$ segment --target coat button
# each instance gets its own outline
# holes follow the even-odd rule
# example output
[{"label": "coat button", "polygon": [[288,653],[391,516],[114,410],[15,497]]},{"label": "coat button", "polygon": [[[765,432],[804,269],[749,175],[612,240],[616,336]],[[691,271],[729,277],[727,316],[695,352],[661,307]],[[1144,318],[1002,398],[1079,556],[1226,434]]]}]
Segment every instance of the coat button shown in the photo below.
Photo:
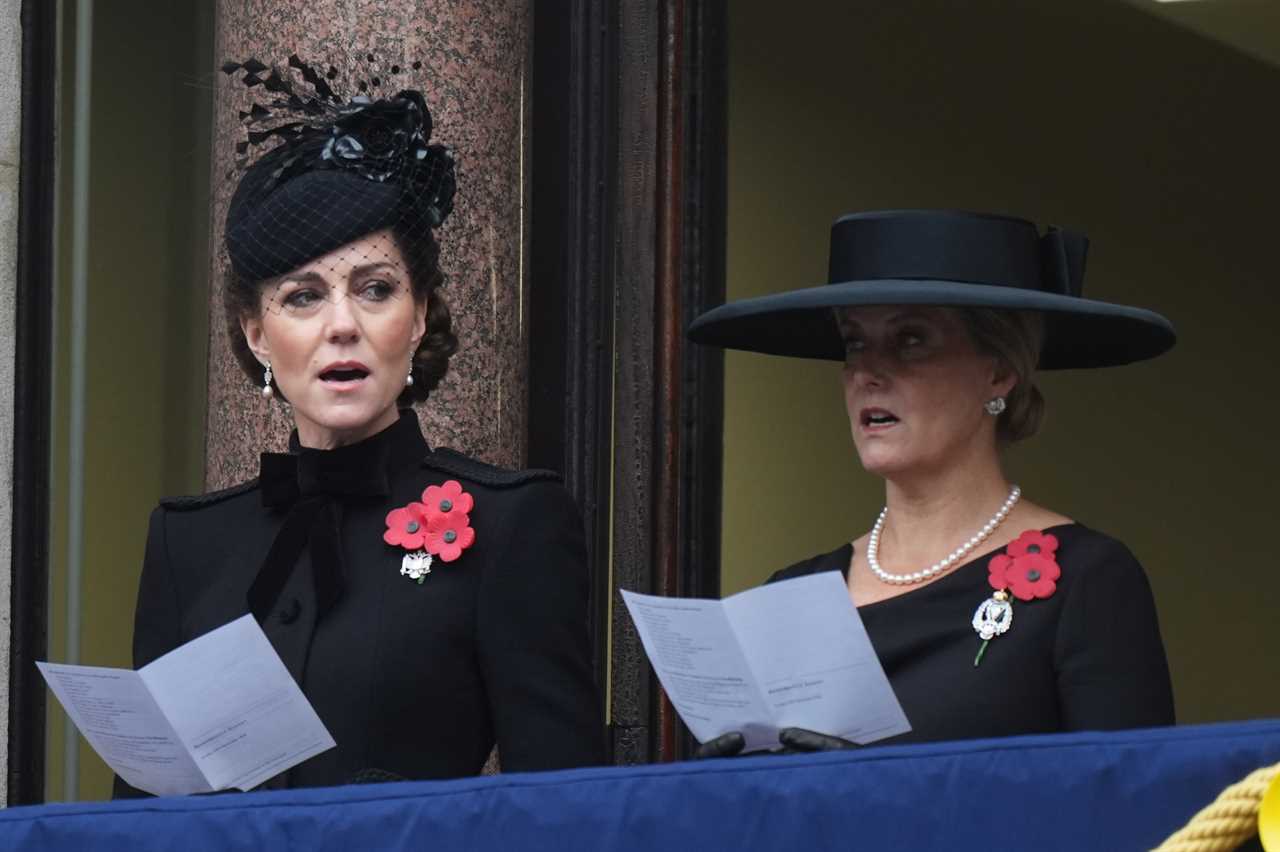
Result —
[{"label": "coat button", "polygon": [[287,625],[291,624],[297,620],[301,612],[301,603],[294,597],[279,611],[278,616],[281,623]]}]

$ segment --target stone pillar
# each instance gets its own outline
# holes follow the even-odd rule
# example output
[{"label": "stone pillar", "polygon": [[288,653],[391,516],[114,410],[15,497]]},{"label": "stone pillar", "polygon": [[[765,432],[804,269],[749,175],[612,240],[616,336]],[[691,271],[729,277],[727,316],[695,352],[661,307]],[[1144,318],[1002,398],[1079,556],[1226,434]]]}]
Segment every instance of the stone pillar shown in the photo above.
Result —
[{"label": "stone pillar", "polygon": [[[433,446],[450,446],[495,464],[522,465],[526,440],[526,331],[523,285],[526,132],[524,88],[528,70],[530,1],[522,0],[221,0],[218,10],[216,60],[253,58],[283,67],[292,52],[316,66],[343,65],[371,53],[384,67],[422,61],[422,70],[396,77],[404,86],[422,89],[436,122],[432,140],[450,144],[458,154],[458,195],[454,212],[439,232],[448,299],[459,344],[447,376],[418,414]],[[226,176],[231,168],[235,142],[243,137],[236,113],[247,103],[243,85],[217,74],[213,178],[213,245],[206,483],[213,490],[256,476],[258,452],[282,447],[292,423],[280,403],[264,401],[240,371],[229,349],[221,304],[221,287],[227,264],[222,247],[222,227],[233,184]]]},{"label": "stone pillar", "polygon": [[0,711],[0,763],[0,804],[7,801],[9,664],[11,563],[13,470],[15,333],[20,138],[21,134],[21,67],[22,53],[21,0],[0,0],[0,105],[0,185],[0,566],[7,566],[0,573]]}]

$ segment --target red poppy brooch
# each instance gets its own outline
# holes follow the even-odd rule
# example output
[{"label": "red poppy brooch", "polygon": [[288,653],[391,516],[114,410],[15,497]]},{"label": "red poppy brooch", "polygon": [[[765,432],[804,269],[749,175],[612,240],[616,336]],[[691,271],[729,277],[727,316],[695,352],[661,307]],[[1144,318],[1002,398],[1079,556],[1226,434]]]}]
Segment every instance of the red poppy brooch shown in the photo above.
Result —
[{"label": "red poppy brooch", "polygon": [[988,582],[995,592],[976,609],[972,621],[972,626],[982,641],[974,661],[974,667],[978,666],[991,639],[1008,631],[1012,625],[1013,613],[1010,595],[1020,600],[1046,599],[1054,594],[1061,570],[1054,557],[1058,544],[1056,537],[1036,530],[1026,530],[1008,545],[1005,552],[992,557],[988,566],[989,573]]},{"label": "red poppy brooch", "polygon": [[421,502],[412,502],[388,513],[383,538],[387,544],[400,547],[409,552],[403,557],[400,573],[421,584],[430,571],[435,557],[445,562],[452,562],[475,543],[475,532],[469,522],[469,514],[475,504],[472,496],[463,490],[458,481],[450,480],[440,485],[429,485],[422,494]]}]

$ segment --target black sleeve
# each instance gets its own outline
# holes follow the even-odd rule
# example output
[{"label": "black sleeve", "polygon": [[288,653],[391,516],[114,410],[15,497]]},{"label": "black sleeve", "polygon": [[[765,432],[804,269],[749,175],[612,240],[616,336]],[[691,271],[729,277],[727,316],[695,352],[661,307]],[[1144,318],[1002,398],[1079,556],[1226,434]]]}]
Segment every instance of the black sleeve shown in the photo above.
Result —
[{"label": "black sleeve", "polygon": [[[133,665],[136,670],[182,644],[180,629],[180,613],[175,586],[172,580],[166,535],[166,509],[158,506],[151,515],[134,619],[133,648]],[[113,781],[113,798],[131,798],[149,795],[127,784],[117,776]]]},{"label": "black sleeve", "polygon": [[136,670],[182,644],[180,628],[180,609],[176,588],[172,575],[166,535],[166,509],[158,506],[151,515],[135,612],[133,640],[133,665]]},{"label": "black sleeve", "polygon": [[1067,730],[1101,730],[1168,725],[1175,723],[1171,681],[1159,629],[1153,596],[1145,572],[1130,551],[1118,542],[1107,538],[1089,558],[1067,592],[1056,638],[1054,653],[1063,726]]},{"label": "black sleeve", "polygon": [[505,541],[496,551],[482,578],[477,619],[480,658],[503,771],[532,771],[604,763],[604,729],[598,694],[592,676],[587,626],[589,581],[582,522],[571,497],[558,483],[542,482],[520,487],[502,530]]}]

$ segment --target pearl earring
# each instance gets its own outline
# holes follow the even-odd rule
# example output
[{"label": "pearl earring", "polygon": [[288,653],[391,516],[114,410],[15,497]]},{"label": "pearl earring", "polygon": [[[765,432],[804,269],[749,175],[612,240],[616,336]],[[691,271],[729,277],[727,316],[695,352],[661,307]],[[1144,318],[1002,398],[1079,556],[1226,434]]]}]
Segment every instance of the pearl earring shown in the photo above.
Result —
[{"label": "pearl earring", "polygon": [[274,391],[272,386],[273,378],[272,368],[269,362],[265,366],[265,371],[263,380],[264,384],[261,393],[264,398],[269,399],[273,397]]},{"label": "pearl earring", "polygon": [[406,387],[412,387],[414,383],[413,370],[413,361],[411,357],[409,371],[405,383]]},{"label": "pearl earring", "polygon": [[996,397],[984,403],[984,409],[986,413],[992,416],[998,416],[1006,410],[1007,406],[1006,401],[1004,397]]}]

